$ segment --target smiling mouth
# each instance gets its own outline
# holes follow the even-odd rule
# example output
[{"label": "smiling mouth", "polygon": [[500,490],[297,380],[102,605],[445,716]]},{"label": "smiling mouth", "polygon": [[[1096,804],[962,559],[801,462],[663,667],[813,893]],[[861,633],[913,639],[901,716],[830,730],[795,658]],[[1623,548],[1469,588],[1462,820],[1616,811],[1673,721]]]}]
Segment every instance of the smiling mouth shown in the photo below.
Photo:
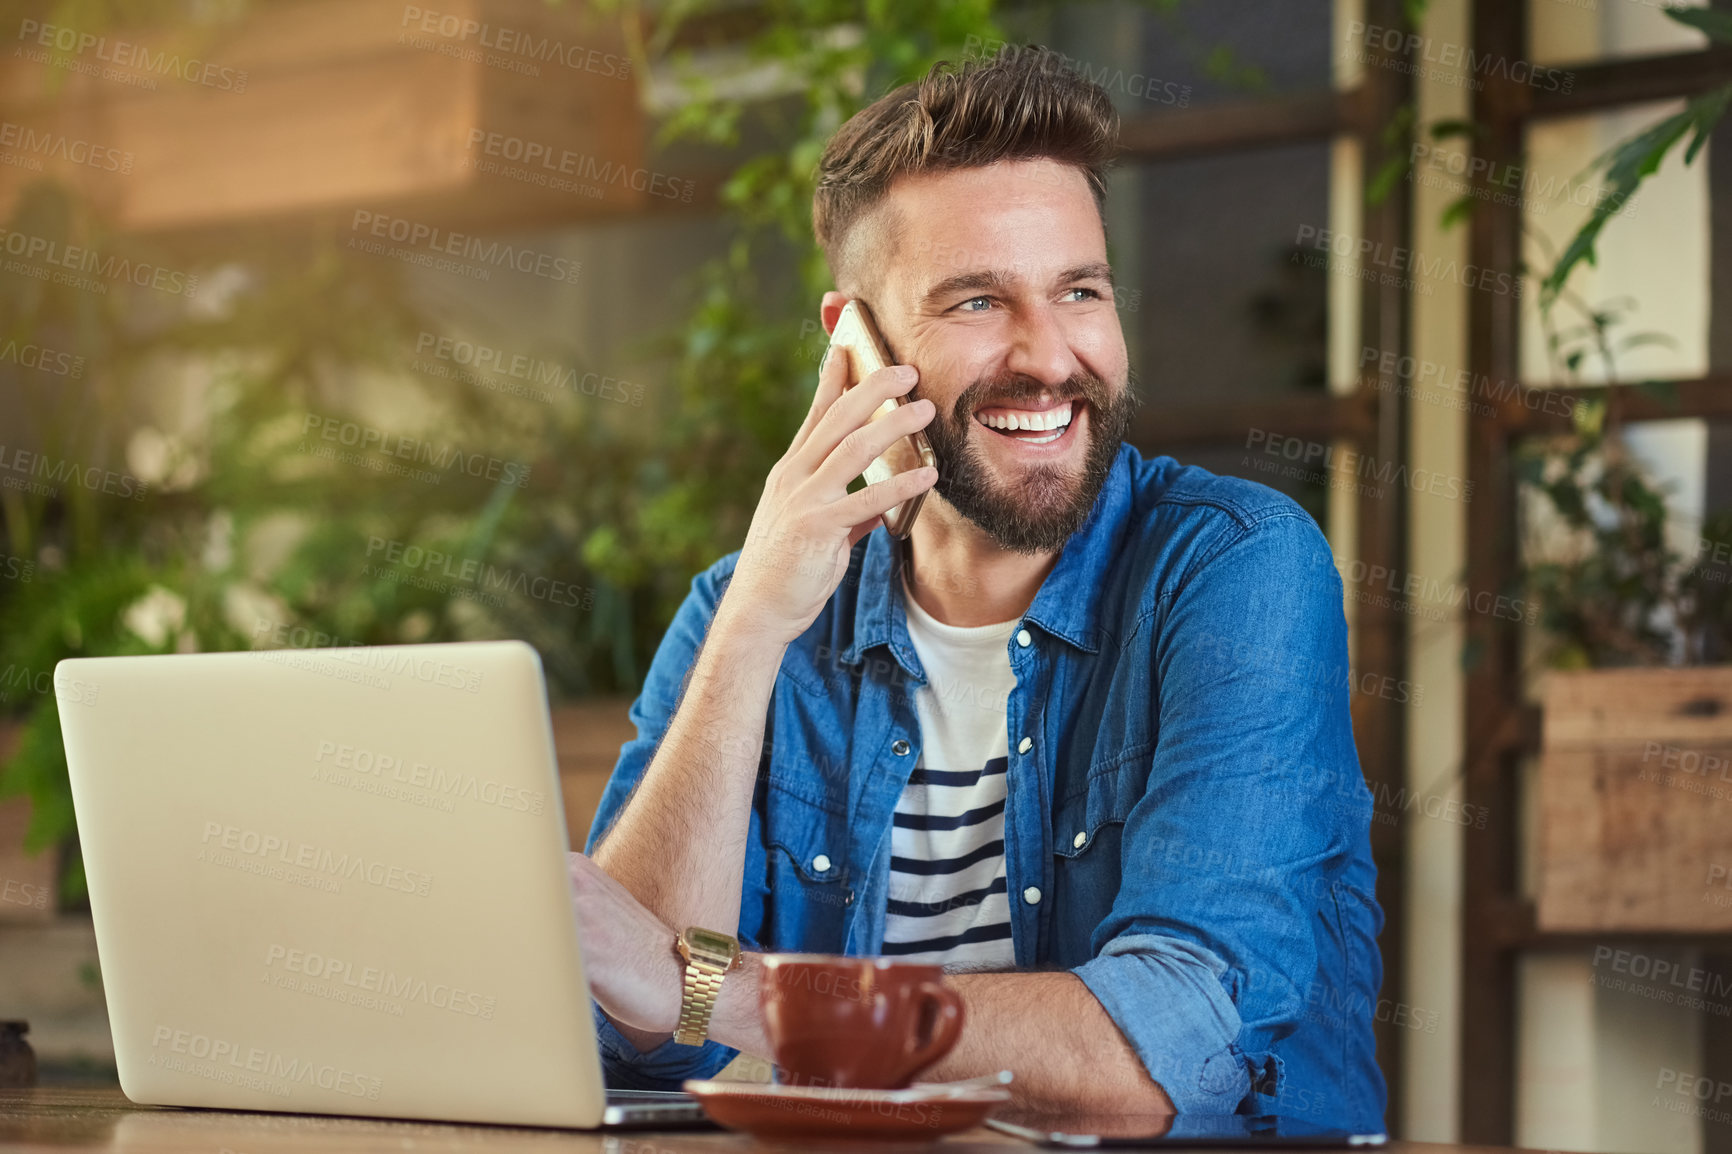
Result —
[{"label": "smiling mouth", "polygon": [[990,406],[975,413],[975,421],[1001,436],[1031,444],[1042,445],[1057,441],[1067,433],[1073,422],[1075,409],[1083,404],[1080,398],[1060,402],[1040,411],[1001,406]]}]

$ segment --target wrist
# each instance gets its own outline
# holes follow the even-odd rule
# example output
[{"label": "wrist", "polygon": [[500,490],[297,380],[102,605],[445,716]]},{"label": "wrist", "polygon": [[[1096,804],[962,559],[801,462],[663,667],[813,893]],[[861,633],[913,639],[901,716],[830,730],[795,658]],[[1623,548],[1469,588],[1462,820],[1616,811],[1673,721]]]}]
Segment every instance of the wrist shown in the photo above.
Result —
[{"label": "wrist", "polygon": [[779,665],[790,641],[770,615],[760,612],[757,607],[737,597],[730,591],[724,594],[711,623],[705,642],[706,649],[713,643],[726,651],[731,661],[756,656]]},{"label": "wrist", "polygon": [[762,1058],[770,1057],[770,1048],[764,1031],[759,1002],[759,995],[763,971],[760,953],[742,952],[740,967],[728,975],[722,986],[710,1027],[710,1038],[736,1050]]}]

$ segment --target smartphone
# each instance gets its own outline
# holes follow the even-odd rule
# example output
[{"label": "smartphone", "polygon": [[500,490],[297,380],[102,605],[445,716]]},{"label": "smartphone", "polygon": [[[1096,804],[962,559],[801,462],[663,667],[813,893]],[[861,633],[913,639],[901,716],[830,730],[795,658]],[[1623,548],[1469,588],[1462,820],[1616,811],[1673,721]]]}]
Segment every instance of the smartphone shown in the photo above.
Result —
[{"label": "smartphone", "polygon": [[[845,305],[834,329],[825,356],[825,363],[840,350],[852,360],[847,388],[851,388],[871,373],[893,364],[884,341],[863,301],[852,300]],[[936,457],[923,431],[918,430],[900,439],[867,467],[862,476],[869,485],[925,465],[936,466]],[[882,517],[889,533],[896,538],[908,538],[923,503],[927,490],[885,512]],[[893,396],[871,414],[870,420],[877,420],[893,412],[906,401],[904,396]]]}]

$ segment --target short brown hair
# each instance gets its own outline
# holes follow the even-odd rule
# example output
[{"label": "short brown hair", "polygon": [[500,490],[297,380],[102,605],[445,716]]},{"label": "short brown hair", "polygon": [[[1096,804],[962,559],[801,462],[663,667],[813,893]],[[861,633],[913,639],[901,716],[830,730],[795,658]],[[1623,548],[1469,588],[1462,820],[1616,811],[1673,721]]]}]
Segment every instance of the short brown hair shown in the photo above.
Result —
[{"label": "short brown hair", "polygon": [[1102,87],[1075,74],[1062,55],[1041,46],[1006,45],[994,56],[936,63],[922,80],[893,90],[853,116],[832,136],[819,163],[813,207],[814,233],[839,287],[857,257],[847,242],[856,225],[882,201],[897,175],[983,167],[1002,160],[1047,158],[1082,169],[1104,218],[1107,171],[1118,149],[1119,118]]}]

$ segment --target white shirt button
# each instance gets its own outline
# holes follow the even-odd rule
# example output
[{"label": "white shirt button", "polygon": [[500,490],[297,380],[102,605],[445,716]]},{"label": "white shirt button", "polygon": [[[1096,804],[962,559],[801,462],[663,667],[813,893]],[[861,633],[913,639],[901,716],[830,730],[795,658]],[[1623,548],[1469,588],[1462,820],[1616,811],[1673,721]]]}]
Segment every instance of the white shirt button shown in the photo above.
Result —
[{"label": "white shirt button", "polygon": [[813,871],[817,873],[827,872],[831,867],[831,860],[824,854],[818,854],[813,858],[811,863]]},{"label": "white shirt button", "polygon": [[1036,887],[1027,887],[1023,892],[1023,898],[1026,903],[1032,905],[1038,904],[1041,898],[1041,891]]},{"label": "white shirt button", "polygon": [[1073,848],[1080,848],[1086,843],[1088,836],[1086,832],[1079,831],[1075,836],[1073,840]]},{"label": "white shirt button", "polygon": [[1019,646],[1024,647],[1028,647],[1032,642],[1031,634],[1025,629],[1020,629],[1016,635],[1016,640]]},{"label": "white shirt button", "polygon": [[1025,736],[1018,744],[1018,752],[1025,754],[1032,748],[1033,743],[1031,738]]}]

